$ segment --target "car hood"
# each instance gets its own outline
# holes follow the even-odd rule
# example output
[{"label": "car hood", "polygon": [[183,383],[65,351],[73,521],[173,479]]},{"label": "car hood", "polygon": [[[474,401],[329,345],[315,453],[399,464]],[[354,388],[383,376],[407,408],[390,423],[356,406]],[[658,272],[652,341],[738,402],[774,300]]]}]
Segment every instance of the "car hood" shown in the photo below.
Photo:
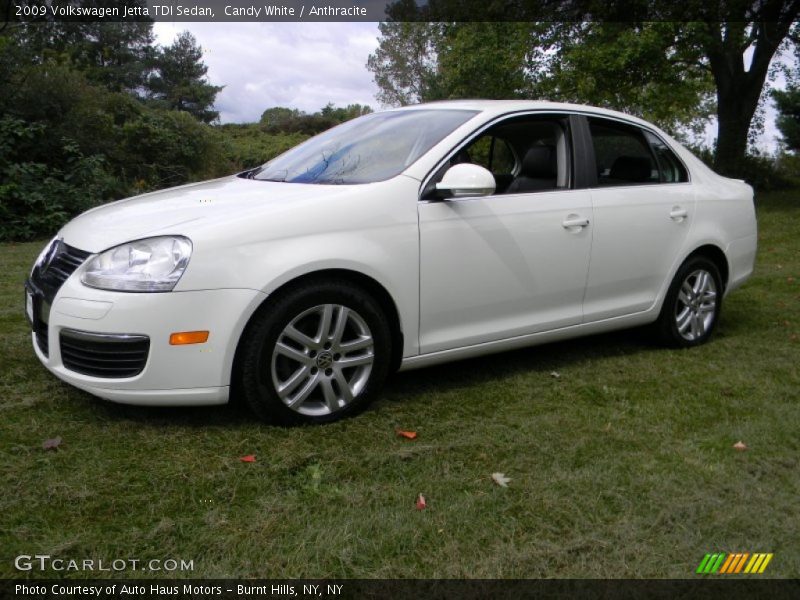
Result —
[{"label": "car hood", "polygon": [[288,211],[310,209],[312,204],[346,194],[353,186],[297,184],[252,180],[235,176],[172,188],[129,198],[94,208],[76,217],[61,230],[60,235],[67,244],[89,252],[98,252],[128,241],[159,235],[178,234],[191,236],[213,227],[216,232],[230,222],[255,217],[262,218]]}]

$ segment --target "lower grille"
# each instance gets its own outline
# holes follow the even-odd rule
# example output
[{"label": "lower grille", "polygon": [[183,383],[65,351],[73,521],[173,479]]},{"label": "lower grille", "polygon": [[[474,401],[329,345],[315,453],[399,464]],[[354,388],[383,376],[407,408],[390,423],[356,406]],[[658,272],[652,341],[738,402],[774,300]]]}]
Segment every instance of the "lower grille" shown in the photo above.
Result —
[{"label": "lower grille", "polygon": [[60,332],[60,346],[62,362],[67,369],[83,374],[101,378],[124,378],[136,376],[143,371],[148,358],[150,341],[148,336],[119,334],[101,334],[65,329]]}]

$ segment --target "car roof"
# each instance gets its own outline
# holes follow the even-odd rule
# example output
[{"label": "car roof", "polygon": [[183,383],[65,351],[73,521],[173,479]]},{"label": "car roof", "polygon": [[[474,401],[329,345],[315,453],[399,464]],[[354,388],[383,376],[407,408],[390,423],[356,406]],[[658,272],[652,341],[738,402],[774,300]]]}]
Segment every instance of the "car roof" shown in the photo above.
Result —
[{"label": "car roof", "polygon": [[632,115],[608,109],[587,105],[555,102],[540,100],[497,100],[475,99],[461,99],[457,100],[445,100],[413,105],[392,109],[396,111],[406,111],[424,109],[430,109],[451,110],[455,109],[479,111],[489,116],[501,115],[513,112],[530,110],[541,111],[561,111],[576,112],[618,118],[655,128],[653,124]]}]

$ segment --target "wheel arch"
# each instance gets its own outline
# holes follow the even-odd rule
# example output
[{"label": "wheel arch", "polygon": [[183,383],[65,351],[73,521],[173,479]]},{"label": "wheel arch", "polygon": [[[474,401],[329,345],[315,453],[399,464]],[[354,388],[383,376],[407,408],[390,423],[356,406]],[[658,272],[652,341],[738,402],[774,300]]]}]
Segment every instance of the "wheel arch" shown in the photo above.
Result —
[{"label": "wheel arch", "polygon": [[703,256],[714,262],[719,270],[723,286],[723,291],[727,288],[730,274],[730,266],[727,257],[722,249],[717,245],[708,243],[698,247],[685,257],[681,264],[685,262],[689,259],[698,256]]},{"label": "wheel arch", "polygon": [[670,285],[678,271],[685,262],[696,256],[703,256],[714,262],[720,272],[720,276],[722,280],[723,292],[727,289],[730,275],[730,265],[727,256],[720,246],[713,240],[708,240],[703,242],[674,262],[671,270],[668,276],[665,280],[656,300],[651,310],[655,316],[659,315],[663,309],[666,298]]},{"label": "wheel arch", "polygon": [[238,379],[240,360],[240,348],[245,335],[254,319],[263,311],[268,309],[280,297],[296,288],[313,282],[324,281],[349,282],[371,296],[377,301],[384,312],[390,324],[391,332],[391,358],[390,367],[391,371],[396,371],[399,367],[402,360],[404,340],[399,310],[395,301],[384,285],[368,275],[354,270],[342,268],[328,268],[305,273],[283,283],[271,292],[252,313],[248,319],[237,341],[231,372],[231,386],[235,385]]}]

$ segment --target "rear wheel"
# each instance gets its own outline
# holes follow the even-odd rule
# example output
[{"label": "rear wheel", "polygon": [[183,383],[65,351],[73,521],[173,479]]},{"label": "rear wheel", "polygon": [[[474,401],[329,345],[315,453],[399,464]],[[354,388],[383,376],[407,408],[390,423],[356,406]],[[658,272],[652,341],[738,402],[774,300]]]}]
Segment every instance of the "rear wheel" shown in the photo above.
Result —
[{"label": "rear wheel", "polygon": [[330,422],[356,413],[368,403],[381,387],[387,375],[390,362],[390,331],[386,318],[377,302],[361,290],[334,282],[318,282],[294,289],[263,308],[256,316],[244,336],[241,349],[240,388],[247,403],[259,417],[269,422],[285,424]]},{"label": "rear wheel", "polygon": [[669,288],[657,325],[661,338],[670,345],[681,347],[689,347],[705,343],[711,336],[718,320],[721,307],[723,287],[719,270],[714,262],[703,256],[697,256],[687,260],[678,271]]}]

